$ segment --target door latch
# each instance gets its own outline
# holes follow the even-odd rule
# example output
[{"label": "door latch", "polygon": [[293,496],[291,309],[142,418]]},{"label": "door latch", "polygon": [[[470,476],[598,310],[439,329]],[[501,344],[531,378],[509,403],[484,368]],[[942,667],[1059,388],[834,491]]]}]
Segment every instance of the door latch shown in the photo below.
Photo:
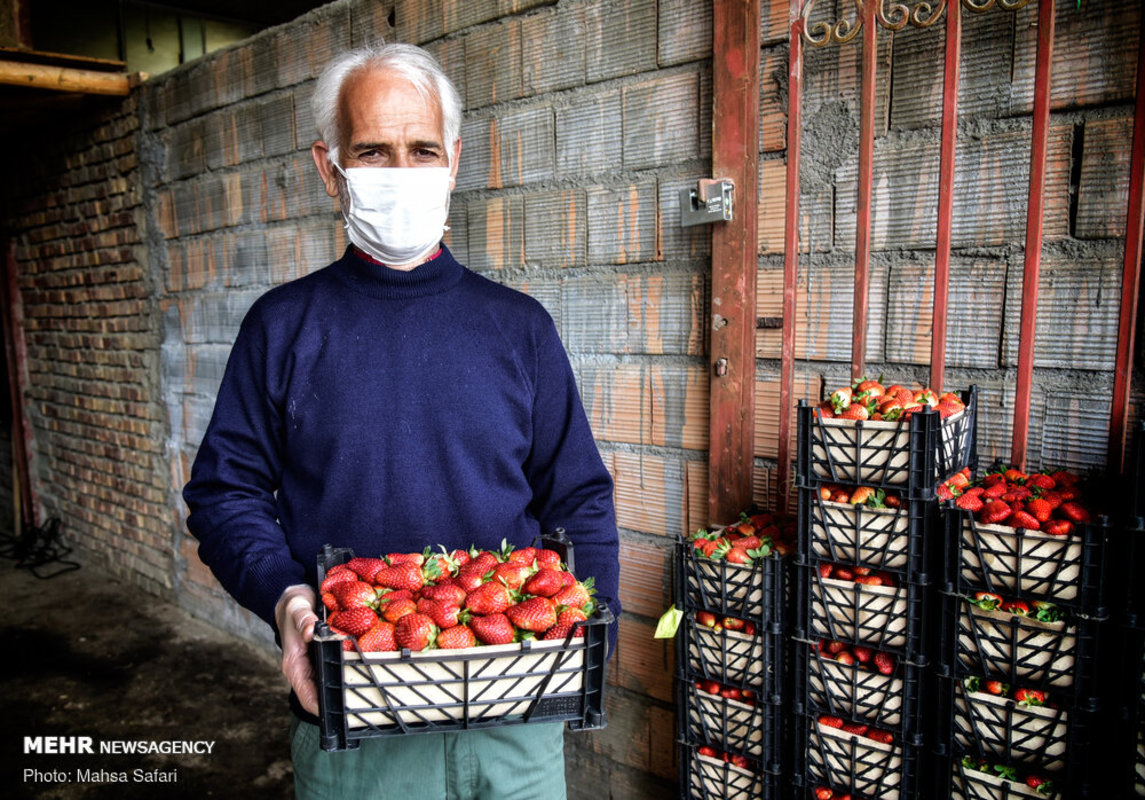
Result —
[{"label": "door latch", "polygon": [[733,220],[733,195],[734,183],[729,179],[701,179],[698,184],[698,188],[688,188],[680,190],[681,226],[686,227]]}]

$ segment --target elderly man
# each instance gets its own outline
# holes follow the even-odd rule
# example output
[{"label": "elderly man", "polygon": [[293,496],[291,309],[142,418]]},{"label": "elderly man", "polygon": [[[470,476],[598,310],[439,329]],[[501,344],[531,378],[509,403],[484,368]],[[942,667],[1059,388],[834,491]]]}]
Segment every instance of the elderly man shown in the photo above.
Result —
[{"label": "elderly man", "polygon": [[460,100],[433,57],[412,45],[391,45],[345,53],[326,68],[316,87],[312,108],[320,137],[311,151],[328,195],[339,197],[351,246],[333,265],[269,291],[250,308],[234,345],[213,414],[184,493],[201,558],[236,599],[273,626],[283,647],[283,670],[292,685],[292,746],[298,798],[563,798],[563,726],[546,724],[368,739],[355,751],[327,753],[318,748],[316,689],[306,651],[315,620],[316,555],[325,543],[353,548],[358,555],[420,551],[428,545],[498,547],[502,539],[525,547],[542,531],[563,527],[574,541],[578,574],[594,577],[599,596],[617,612],[617,542],[611,480],[599,456],[555,325],[537,301],[470,272],[441,243],[460,154]]}]

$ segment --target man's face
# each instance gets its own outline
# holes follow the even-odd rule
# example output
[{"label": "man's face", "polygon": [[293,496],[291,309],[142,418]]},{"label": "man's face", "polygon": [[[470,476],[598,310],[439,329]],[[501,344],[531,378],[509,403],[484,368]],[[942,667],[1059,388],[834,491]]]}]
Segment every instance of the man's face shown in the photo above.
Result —
[{"label": "man's face", "polygon": [[[454,152],[449,153],[444,142],[440,104],[431,97],[423,97],[414,86],[402,77],[386,71],[369,70],[359,72],[347,79],[341,93],[339,112],[343,141],[339,142],[339,160],[342,168],[371,167],[449,167],[455,180],[461,143],[455,143]],[[328,166],[325,143],[317,142],[314,147],[314,156],[329,196],[337,196],[339,184],[337,172]]]}]

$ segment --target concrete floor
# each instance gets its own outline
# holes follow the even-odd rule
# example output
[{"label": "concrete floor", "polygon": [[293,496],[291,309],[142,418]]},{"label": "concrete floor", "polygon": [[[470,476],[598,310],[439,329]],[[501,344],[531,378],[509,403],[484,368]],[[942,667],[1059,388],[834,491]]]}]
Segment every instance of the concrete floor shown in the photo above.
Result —
[{"label": "concrete floor", "polygon": [[[170,798],[292,798],[293,792],[287,733],[289,716],[285,686],[274,659],[167,604],[163,604],[86,564],[76,571],[41,581],[11,560],[0,560],[0,720],[5,721],[0,754],[0,797],[9,798],[151,800]],[[210,753],[144,754],[100,751],[121,742],[135,743],[212,742]],[[90,737],[92,754],[26,752],[29,737]],[[54,740],[42,738],[39,745],[46,750]]]}]

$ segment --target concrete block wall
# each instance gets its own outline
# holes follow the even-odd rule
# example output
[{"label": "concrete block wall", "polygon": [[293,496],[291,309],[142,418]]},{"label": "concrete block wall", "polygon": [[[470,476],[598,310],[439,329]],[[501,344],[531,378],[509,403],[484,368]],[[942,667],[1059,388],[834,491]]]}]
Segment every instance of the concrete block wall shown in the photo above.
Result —
[{"label": "concrete block wall", "polygon": [[[1108,0],[1090,0],[1057,4],[1042,253],[1028,463],[1085,470],[1104,466],[1116,345],[1141,6]],[[1036,3],[1016,12],[964,13],[945,389],[959,390],[975,383],[981,389],[979,456],[983,464],[1010,457],[1018,354],[1036,42]],[[944,25],[881,32],[877,100],[867,372],[898,381],[928,381],[938,186]],[[857,187],[859,40],[806,51],[800,226],[801,255],[797,304],[796,383],[817,392],[849,382]],[[782,286],[783,142],[764,144],[760,219],[760,315],[779,314],[775,292]],[[758,335],[759,373],[778,374],[780,331],[764,330]],[[764,118],[781,111],[787,97],[764,83]],[[756,436],[761,466],[773,464],[777,446],[773,436]],[[774,393],[760,400],[760,422],[778,415]],[[764,42],[764,61],[786,55],[786,41]]]}]

